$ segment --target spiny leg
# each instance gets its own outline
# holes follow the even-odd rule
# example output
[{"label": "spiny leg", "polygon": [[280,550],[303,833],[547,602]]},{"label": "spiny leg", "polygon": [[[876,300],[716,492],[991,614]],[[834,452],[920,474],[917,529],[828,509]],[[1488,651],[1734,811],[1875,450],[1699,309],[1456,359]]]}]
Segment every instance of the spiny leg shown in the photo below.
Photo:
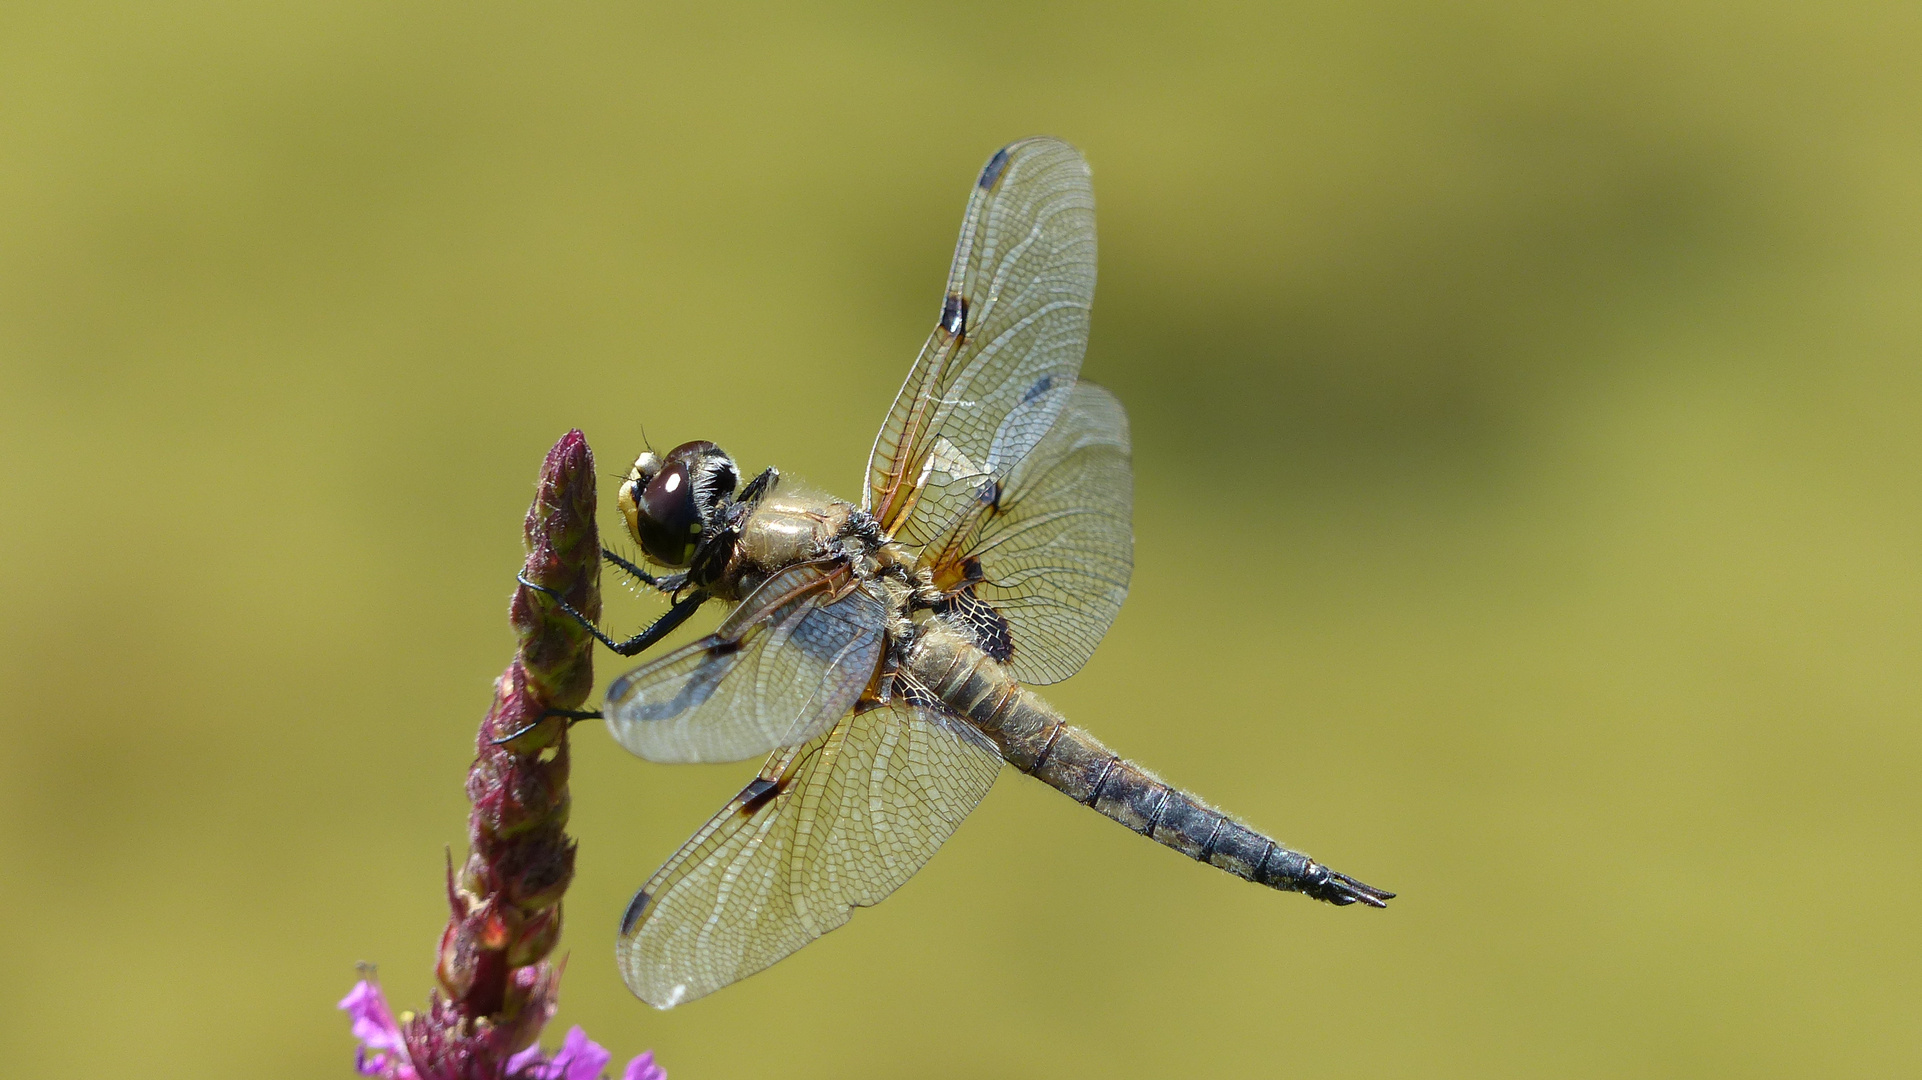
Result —
[{"label": "spiny leg", "polygon": [[603,549],[602,554],[603,559],[638,580],[643,584],[660,592],[671,595],[686,587],[688,575],[683,573],[657,577],[639,566],[610,551]]},{"label": "spiny leg", "polygon": [[490,740],[491,745],[501,745],[512,742],[538,727],[545,720],[554,717],[562,717],[568,719],[568,727],[583,720],[604,718],[604,714],[599,710],[581,710],[550,708],[542,713],[541,717],[509,734]]},{"label": "spiny leg", "polygon": [[759,501],[779,480],[779,473],[774,467],[768,467],[747,484],[737,496],[736,501],[751,504]]},{"label": "spiny leg", "polygon": [[547,595],[566,613],[587,629],[605,646],[619,655],[630,657],[638,654],[659,641],[687,620],[709,596],[704,590],[697,589],[673,604],[668,611],[645,629],[627,640],[618,642],[608,636],[591,620],[571,606],[560,593],[530,581],[522,574],[517,574],[517,579],[522,585]]}]

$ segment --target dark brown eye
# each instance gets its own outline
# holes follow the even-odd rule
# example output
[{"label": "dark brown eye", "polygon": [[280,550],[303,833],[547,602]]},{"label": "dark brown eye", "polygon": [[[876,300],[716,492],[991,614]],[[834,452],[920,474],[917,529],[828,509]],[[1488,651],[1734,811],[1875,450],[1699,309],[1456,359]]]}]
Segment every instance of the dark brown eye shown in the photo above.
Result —
[{"label": "dark brown eye", "polygon": [[702,521],[686,461],[670,461],[647,483],[637,499],[637,513],[633,522],[637,538],[648,556],[664,566],[683,567],[690,563],[702,528]]}]

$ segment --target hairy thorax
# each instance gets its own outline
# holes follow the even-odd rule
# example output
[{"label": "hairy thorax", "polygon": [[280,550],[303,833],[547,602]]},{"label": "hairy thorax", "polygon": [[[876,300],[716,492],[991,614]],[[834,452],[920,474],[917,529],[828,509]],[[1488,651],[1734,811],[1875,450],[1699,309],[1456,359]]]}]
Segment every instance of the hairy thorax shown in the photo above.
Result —
[{"label": "hairy thorax", "polygon": [[838,558],[848,564],[854,580],[871,581],[877,578],[896,580],[913,591],[912,556],[882,536],[869,514],[840,499],[805,491],[774,493],[748,508],[736,527],[739,531],[725,569],[708,588],[718,597],[739,601],[770,576],[793,564]]},{"label": "hairy thorax", "polygon": [[744,523],[736,549],[738,559],[764,575],[793,564],[825,557],[832,554],[854,508],[845,502],[827,496],[799,492],[773,494],[754,506]]}]

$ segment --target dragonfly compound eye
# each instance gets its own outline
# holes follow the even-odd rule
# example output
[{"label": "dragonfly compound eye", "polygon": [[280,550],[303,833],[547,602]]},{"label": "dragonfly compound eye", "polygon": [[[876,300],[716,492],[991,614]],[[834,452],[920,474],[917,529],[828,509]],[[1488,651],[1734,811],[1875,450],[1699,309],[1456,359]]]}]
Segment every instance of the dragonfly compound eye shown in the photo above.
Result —
[{"label": "dragonfly compound eye", "polygon": [[635,504],[636,512],[628,518],[634,536],[649,557],[664,566],[685,567],[691,562],[703,524],[687,461],[670,461],[643,487],[634,482],[622,489],[622,507],[624,514],[630,500]]}]

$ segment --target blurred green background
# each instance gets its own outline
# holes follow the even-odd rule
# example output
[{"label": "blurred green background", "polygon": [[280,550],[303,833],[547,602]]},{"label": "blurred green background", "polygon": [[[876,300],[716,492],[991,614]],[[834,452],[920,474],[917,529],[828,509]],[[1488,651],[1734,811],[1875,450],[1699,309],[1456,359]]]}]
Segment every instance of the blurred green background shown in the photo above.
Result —
[{"label": "blurred green background", "polygon": [[[603,497],[640,444],[714,438],[739,456],[854,497],[873,430],[932,321],[969,182],[997,145],[1039,131],[1070,138],[1095,166],[1102,272],[1086,375],[1117,390],[1135,421],[1138,549],[1133,595],[1101,652],[1050,700],[1116,747],[1338,867],[1403,895],[1387,912],[1338,910],[1244,885],[1141,840],[1013,773],[930,867],[892,900],[762,976],[669,1014],[631,1000],[611,965],[612,931],[630,893],[754,768],[649,766],[582,728],[572,829],[581,841],[561,1013],[624,1058],[652,1046],[676,1079],[752,1076],[1889,1076],[1919,1072],[1922,640],[1922,9],[1913,4],[1541,4],[772,6],[703,15],[690,5],[79,3],[0,7],[0,552],[6,566],[0,896],[8,921],[0,1053],[16,1076],[347,1077],[353,1046],[334,1004],[370,960],[401,1007],[422,1001],[442,920],[443,846],[462,844],[470,739],[513,644],[504,618],[531,481],[550,442],[579,425],[600,452]],[[631,630],[659,603],[620,595],[608,621]]]}]

